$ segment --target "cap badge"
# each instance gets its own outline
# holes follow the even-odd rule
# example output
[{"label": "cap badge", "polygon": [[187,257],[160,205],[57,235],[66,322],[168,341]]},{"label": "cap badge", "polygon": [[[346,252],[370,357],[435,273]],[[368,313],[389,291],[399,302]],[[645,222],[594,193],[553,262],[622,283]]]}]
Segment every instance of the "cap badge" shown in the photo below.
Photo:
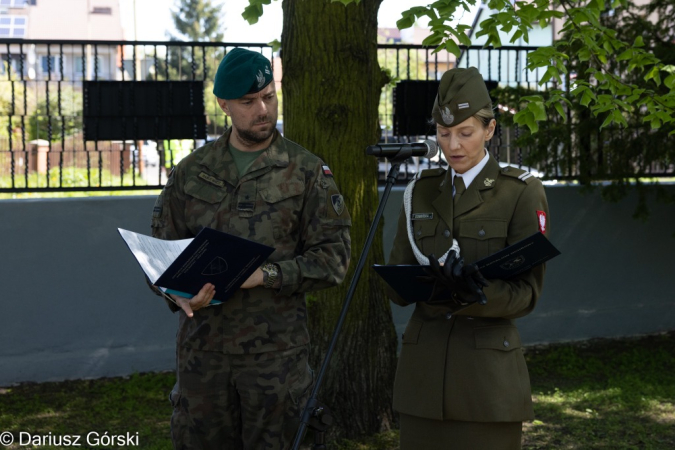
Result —
[{"label": "cap badge", "polygon": [[265,78],[262,72],[262,71],[259,70],[257,75],[256,77],[258,85],[257,86],[258,88],[262,88],[265,82]]},{"label": "cap badge", "polygon": [[454,119],[454,117],[451,112],[449,108],[447,106],[441,111],[441,115],[443,120],[445,124],[449,125],[453,123]]},{"label": "cap badge", "polygon": [[485,186],[489,187],[493,184],[495,180],[494,179],[486,178],[484,181]]}]

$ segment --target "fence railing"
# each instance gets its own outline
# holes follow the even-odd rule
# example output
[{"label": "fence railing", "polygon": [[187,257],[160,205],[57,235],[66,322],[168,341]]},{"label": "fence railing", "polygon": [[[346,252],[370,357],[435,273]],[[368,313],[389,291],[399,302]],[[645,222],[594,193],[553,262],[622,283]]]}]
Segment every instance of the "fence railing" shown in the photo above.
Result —
[{"label": "fence railing", "polygon": [[[195,148],[219,135],[230,123],[210,93],[213,75],[225,52],[237,46],[259,51],[271,60],[273,67],[280,62],[269,45],[257,43],[225,43],[162,41],[88,41],[14,40],[5,39],[0,41],[0,192],[81,191],[137,190],[161,188],[166,180],[168,169]],[[190,132],[175,134],[182,105],[172,109],[171,100],[180,89],[197,105],[203,126],[188,127]],[[142,107],[146,109],[145,118],[134,113]],[[120,98],[116,98],[115,89],[119,89]],[[143,101],[154,103],[148,107]],[[98,139],[105,133],[107,139]]]},{"label": "fence railing", "polygon": [[[137,190],[162,188],[171,167],[192,150],[220,135],[229,124],[211,92],[213,75],[223,55],[233,47],[246,47],[263,53],[273,64],[277,88],[281,90],[281,61],[268,44],[161,41],[61,41],[0,39],[0,192],[81,191]],[[526,57],[535,47],[504,47],[498,48],[464,47],[460,58],[419,45],[381,44],[378,48],[378,62],[394,80],[382,90],[379,112],[382,142],[412,142],[435,137],[435,131],[427,121],[441,74],[453,67],[477,67],[490,87],[518,87],[533,90],[549,90],[551,83],[539,84],[543,73],[526,69]],[[488,150],[501,162],[518,166],[525,164],[532,149],[519,146],[516,141],[523,131],[516,126],[499,126]],[[553,156],[547,162],[535,164],[528,168],[548,178],[575,178],[581,170],[568,154],[561,163],[556,155],[575,152],[571,145],[552,149]],[[431,160],[410,159],[402,168],[401,178],[405,180],[421,169],[445,164],[441,156]],[[653,173],[674,173],[673,166],[648,168]],[[380,175],[383,180],[388,168],[384,159],[380,165]],[[278,128],[283,129],[283,118],[280,114]],[[507,107],[495,104],[497,112]]]}]

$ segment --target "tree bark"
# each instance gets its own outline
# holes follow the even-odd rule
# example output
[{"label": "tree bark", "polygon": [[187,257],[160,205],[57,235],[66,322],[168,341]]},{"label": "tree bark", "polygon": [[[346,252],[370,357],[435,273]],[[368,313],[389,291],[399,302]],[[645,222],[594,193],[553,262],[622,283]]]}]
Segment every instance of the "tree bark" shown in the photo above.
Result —
[{"label": "tree bark", "polygon": [[[352,217],[352,259],[349,272],[343,284],[336,288],[311,294],[308,300],[308,317],[312,342],[312,366],[318,371],[324,358],[378,204],[376,159],[365,155],[365,147],[376,142],[379,133],[378,108],[381,90],[388,79],[377,63],[377,15],[381,0],[361,0],[359,4],[345,5],[327,0],[283,0],[282,62],[283,66],[283,112],[286,137],[304,146],[322,158],[330,166]],[[319,398],[333,411],[335,422],[328,436],[348,438],[390,429],[393,423],[392,391],[396,362],[397,341],[389,303],[383,292],[382,283],[370,268],[371,264],[383,262],[382,234],[378,231],[362,274],[327,373],[322,383]]]}]

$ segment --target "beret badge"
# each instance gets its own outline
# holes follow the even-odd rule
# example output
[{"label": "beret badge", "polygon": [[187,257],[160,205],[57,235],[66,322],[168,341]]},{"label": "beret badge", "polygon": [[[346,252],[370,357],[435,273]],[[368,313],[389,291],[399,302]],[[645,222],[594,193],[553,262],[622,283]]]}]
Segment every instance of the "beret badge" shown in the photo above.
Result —
[{"label": "beret badge", "polygon": [[442,119],[445,124],[450,125],[454,122],[454,117],[449,108],[446,106],[441,112]]}]

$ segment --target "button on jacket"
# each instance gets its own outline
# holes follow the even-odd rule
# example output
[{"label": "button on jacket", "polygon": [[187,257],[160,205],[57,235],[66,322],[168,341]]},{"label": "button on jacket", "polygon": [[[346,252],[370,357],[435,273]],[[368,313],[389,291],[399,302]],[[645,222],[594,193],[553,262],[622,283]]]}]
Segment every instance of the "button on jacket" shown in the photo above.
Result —
[{"label": "button on jacket", "polygon": [[[172,240],[194,237],[202,227],[209,227],[276,248],[267,262],[277,263],[281,270],[283,284],[279,290],[260,287],[239,290],[221,305],[207,307],[196,311],[192,319],[181,312],[177,343],[181,346],[201,350],[240,354],[283,350],[307,344],[309,339],[306,323],[305,292],[334,286],[343,280],[349,263],[351,246],[349,234],[351,220],[331,173],[320,159],[300,146],[276,133],[271,145],[251,166],[246,174],[240,177],[228,149],[229,129],[223,136],[193,152],[177,165],[155,205],[152,220],[153,236],[163,239]],[[174,311],[179,309],[170,303]]]},{"label": "button on jacket", "polygon": [[[513,319],[527,315],[533,310],[542,291],[545,266],[541,265],[509,280],[493,279],[485,290],[487,305],[475,304],[452,314],[450,304],[417,303],[404,335],[394,389],[394,406],[399,412],[424,418],[484,422],[516,422],[533,419],[530,385],[519,334]],[[451,174],[442,168],[423,171],[414,188],[411,214],[415,217],[432,217],[424,220],[413,220],[414,240],[423,254],[443,255],[450,247],[454,238],[467,265],[542,230],[548,235],[548,224],[541,228],[540,217],[548,217],[548,207],[542,183],[534,177],[516,168],[501,169],[493,156],[453,207]],[[418,264],[408,240],[405,211],[402,207],[397,233],[388,264]],[[408,305],[389,288],[387,294],[396,304]]]}]

